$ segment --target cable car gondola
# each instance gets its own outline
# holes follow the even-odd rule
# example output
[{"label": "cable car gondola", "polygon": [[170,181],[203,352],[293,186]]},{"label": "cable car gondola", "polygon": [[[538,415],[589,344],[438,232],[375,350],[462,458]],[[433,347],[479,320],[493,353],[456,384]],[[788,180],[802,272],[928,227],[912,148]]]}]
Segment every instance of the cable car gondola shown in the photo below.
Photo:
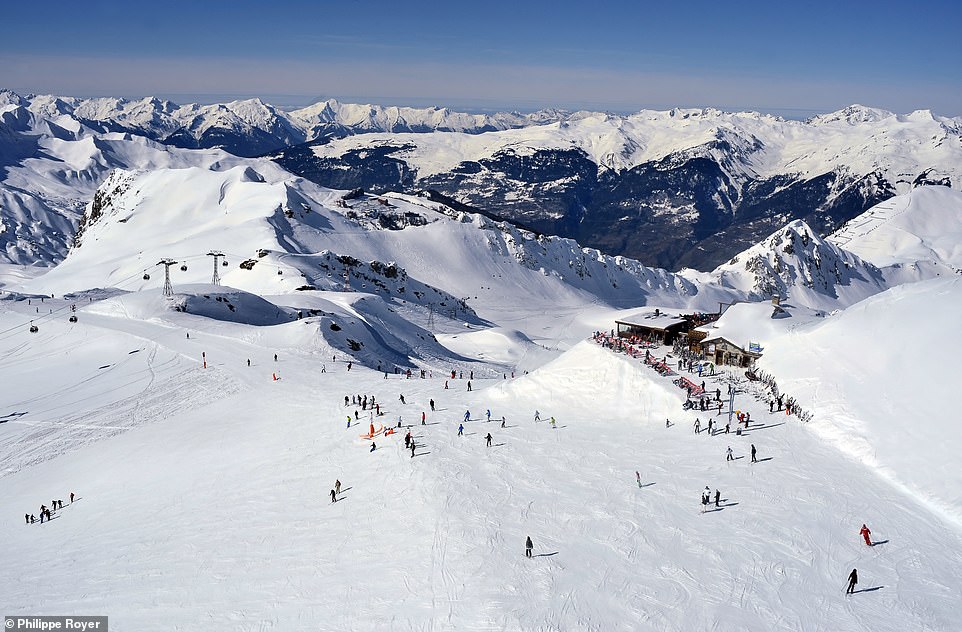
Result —
[{"label": "cable car gondola", "polygon": [[186,272],[188,269],[189,268],[185,265],[181,265],[183,266],[180,266],[180,270]]},{"label": "cable car gondola", "polygon": [[36,325],[32,324],[31,324],[29,329],[30,333],[36,333],[40,330],[39,329]]},{"label": "cable car gondola", "polygon": [[282,275],[283,273],[283,271],[282,270],[278,270],[277,273],[278,275]]},{"label": "cable car gondola", "polygon": [[78,319],[76,315],[71,315],[68,319],[70,323],[75,323],[79,320]]},{"label": "cable car gondola", "polygon": [[229,265],[227,260],[225,260],[222,262],[222,266],[227,267]]},{"label": "cable car gondola", "polygon": [[150,279],[150,275],[145,272],[144,276],[143,274],[143,278],[144,280],[148,280]]}]

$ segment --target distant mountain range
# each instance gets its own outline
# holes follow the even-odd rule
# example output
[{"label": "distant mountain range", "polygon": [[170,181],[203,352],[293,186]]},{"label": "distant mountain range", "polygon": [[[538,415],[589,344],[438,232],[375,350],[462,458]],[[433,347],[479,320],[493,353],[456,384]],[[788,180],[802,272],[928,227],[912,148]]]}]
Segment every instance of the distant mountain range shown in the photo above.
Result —
[{"label": "distant mountain range", "polygon": [[285,111],[256,99],[240,100],[222,104],[200,105],[196,104],[180,105],[153,97],[134,100],[119,98],[82,98],[45,95],[21,96],[9,90],[0,90],[0,108],[11,105],[23,107],[35,116],[55,121],[66,116],[96,132],[123,132],[137,134],[175,147],[194,149],[220,148],[239,156],[252,157],[310,141],[374,132],[406,133],[447,132],[481,133],[535,125],[558,120],[568,113],[560,111],[546,110],[531,114],[499,113],[489,115],[454,112],[444,108],[416,108],[347,104],[330,99],[297,110]]},{"label": "distant mountain range", "polygon": [[433,190],[455,200],[547,233],[567,236],[611,254],[623,254],[657,267],[711,269],[793,220],[801,219],[824,236],[879,202],[925,183],[959,187],[962,182],[962,120],[920,111],[904,116],[854,105],[842,111],[801,122],[753,113],[726,113],[715,110],[644,111],[627,117],[581,111],[555,122],[494,133],[366,134],[285,149],[276,159],[289,170],[329,187],[404,191]]},{"label": "distant mountain range", "polygon": [[[151,97],[139,100],[22,95],[0,90],[0,167],[6,174],[0,188],[7,232],[1,235],[10,261],[27,262],[33,257],[58,259],[72,235],[81,209],[111,168],[136,169],[197,165],[220,170],[239,164],[244,156],[266,155],[288,170],[327,188],[429,194],[437,200],[543,233],[568,237],[612,255],[625,255],[657,268],[711,270],[798,218],[816,234],[826,236],[877,203],[926,183],[958,188],[962,182],[962,120],[919,111],[904,115],[856,105],[802,122],[749,112],[727,113],[711,109],[644,111],[628,116],[551,110],[534,113],[464,114],[441,108],[406,108],[343,104],[333,100],[286,112],[255,99],[222,104],[181,106]],[[207,150],[196,155],[176,149]]]}]

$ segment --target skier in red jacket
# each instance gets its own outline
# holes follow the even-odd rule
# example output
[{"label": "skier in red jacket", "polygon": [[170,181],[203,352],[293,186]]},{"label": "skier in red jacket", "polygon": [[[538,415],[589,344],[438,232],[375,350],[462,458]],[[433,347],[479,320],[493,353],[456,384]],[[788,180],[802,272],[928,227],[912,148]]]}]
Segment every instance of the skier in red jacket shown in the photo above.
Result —
[{"label": "skier in red jacket", "polygon": [[864,523],[861,528],[859,533],[864,539],[867,546],[873,546],[870,538],[871,532]]}]

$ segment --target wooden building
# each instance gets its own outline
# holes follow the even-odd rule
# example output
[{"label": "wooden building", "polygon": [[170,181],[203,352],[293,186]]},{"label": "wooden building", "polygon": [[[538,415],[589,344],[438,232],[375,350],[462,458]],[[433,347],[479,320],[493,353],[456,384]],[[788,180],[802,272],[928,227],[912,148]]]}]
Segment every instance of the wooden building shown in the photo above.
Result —
[{"label": "wooden building", "polygon": [[656,309],[654,311],[637,313],[623,320],[616,320],[617,333],[618,337],[630,337],[634,336],[657,343],[669,345],[681,334],[688,331],[692,326],[691,320],[681,316],[671,316]]},{"label": "wooden building", "polygon": [[696,330],[689,333],[689,341],[691,345],[691,349],[697,353],[704,353],[707,359],[717,365],[731,365],[745,368],[753,366],[756,360],[761,357],[761,353],[745,349],[721,336],[704,337],[698,341],[692,340],[700,334],[706,333]]}]

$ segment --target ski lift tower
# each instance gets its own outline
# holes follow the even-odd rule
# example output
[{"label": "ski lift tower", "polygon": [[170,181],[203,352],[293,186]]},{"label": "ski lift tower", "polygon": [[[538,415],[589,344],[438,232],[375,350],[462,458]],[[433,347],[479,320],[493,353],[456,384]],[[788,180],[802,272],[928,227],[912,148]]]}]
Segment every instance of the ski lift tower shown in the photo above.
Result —
[{"label": "ski lift tower", "polygon": [[163,293],[167,297],[171,297],[173,293],[169,272],[170,271],[170,267],[177,264],[177,262],[168,258],[164,258],[159,261],[157,265],[165,265],[165,281]]},{"label": "ski lift tower", "polygon": [[216,251],[212,250],[206,254],[213,257],[213,268],[212,285],[220,285],[220,279],[218,269],[218,258],[225,255],[220,251]]}]

